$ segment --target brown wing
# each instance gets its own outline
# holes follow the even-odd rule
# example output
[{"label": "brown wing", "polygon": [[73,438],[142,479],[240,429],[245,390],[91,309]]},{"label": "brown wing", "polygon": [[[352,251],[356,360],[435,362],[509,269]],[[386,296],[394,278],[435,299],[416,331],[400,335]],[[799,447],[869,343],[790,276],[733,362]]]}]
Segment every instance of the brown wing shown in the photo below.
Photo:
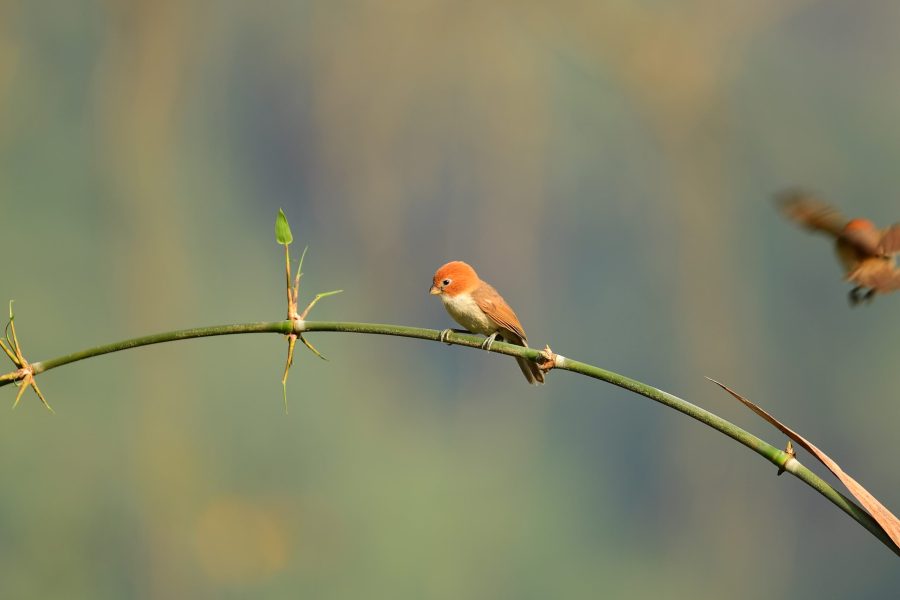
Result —
[{"label": "brown wing", "polygon": [[779,208],[784,215],[796,223],[812,231],[821,231],[836,237],[841,233],[848,220],[838,210],[819,200],[807,192],[796,190],[789,190],[778,195],[776,199]]},{"label": "brown wing", "polygon": [[[502,329],[520,338],[521,344],[527,346],[525,333],[515,313],[495,290],[488,284],[483,283],[477,289],[472,292],[472,297],[483,312]],[[519,340],[508,339],[508,335],[503,335],[507,342],[518,344]]]},{"label": "brown wing", "polygon": [[[492,286],[482,282],[479,288],[472,292],[472,296],[479,308],[494,322],[499,326],[501,335],[509,343],[528,347],[526,336],[517,316]],[[544,384],[544,373],[536,363],[525,358],[517,357],[516,360],[522,372],[530,384]]]},{"label": "brown wing", "polygon": [[879,253],[885,255],[889,256],[900,252],[900,223],[895,223],[895,224],[887,228],[882,235],[879,246]]}]

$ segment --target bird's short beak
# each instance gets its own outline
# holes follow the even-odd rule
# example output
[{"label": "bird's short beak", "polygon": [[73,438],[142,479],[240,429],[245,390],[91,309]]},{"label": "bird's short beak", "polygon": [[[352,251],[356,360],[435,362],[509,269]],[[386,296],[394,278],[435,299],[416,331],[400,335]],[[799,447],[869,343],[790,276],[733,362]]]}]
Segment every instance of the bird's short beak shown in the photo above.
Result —
[{"label": "bird's short beak", "polygon": [[432,285],[429,292],[432,295],[442,294],[442,290],[436,286]]}]

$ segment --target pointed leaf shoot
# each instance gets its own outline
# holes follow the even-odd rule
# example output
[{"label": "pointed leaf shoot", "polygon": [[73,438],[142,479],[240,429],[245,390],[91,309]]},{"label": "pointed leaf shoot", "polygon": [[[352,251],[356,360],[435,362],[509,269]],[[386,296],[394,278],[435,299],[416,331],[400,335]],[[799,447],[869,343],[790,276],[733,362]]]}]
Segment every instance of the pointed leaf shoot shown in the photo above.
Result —
[{"label": "pointed leaf shoot", "polygon": [[278,215],[276,219],[275,228],[276,240],[278,244],[285,245],[292,243],[293,239],[289,224],[282,209],[279,209]]}]

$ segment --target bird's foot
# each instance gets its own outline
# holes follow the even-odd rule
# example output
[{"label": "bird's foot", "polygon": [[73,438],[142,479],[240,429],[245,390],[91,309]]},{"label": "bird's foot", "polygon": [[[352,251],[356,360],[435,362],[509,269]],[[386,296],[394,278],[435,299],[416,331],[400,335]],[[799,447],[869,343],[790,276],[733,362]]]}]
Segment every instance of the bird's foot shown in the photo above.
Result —
[{"label": "bird's foot", "polygon": [[872,302],[877,292],[875,288],[871,288],[863,293],[864,287],[862,286],[857,286],[850,291],[848,298],[851,306],[856,306],[864,302],[868,304]]},{"label": "bird's foot", "polygon": [[440,332],[439,341],[443,342],[449,345],[453,345],[447,341],[447,337],[450,333],[465,334],[470,334],[473,333],[465,329],[448,328]]},{"label": "bird's foot", "polygon": [[552,351],[549,345],[546,345],[545,349],[541,352],[540,359],[536,360],[539,371],[546,373],[552,369],[557,367],[557,361],[564,358]]},{"label": "bird's foot", "polygon": [[481,348],[489,352],[493,344],[499,333],[496,332],[491,335],[482,343]]}]

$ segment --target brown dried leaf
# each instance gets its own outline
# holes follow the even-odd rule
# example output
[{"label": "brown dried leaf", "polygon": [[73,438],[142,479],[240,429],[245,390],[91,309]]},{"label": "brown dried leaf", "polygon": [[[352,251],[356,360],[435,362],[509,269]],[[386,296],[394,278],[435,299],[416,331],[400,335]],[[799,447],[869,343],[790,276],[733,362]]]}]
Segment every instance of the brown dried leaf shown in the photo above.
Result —
[{"label": "brown dried leaf", "polygon": [[706,378],[719,386],[762,418],[775,427],[813,455],[837,477],[880,525],[897,546],[900,546],[900,520],[883,505],[852,477],[841,469],[838,464],[813,444],[779,421],[763,409],[716,380]]}]

